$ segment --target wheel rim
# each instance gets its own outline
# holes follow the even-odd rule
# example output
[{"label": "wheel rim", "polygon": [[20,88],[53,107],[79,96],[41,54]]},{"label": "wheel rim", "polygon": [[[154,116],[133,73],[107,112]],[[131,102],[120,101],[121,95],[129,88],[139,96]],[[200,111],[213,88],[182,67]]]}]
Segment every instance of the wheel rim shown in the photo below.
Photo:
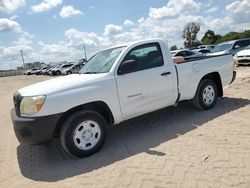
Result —
[{"label": "wheel rim", "polygon": [[73,136],[73,140],[76,147],[82,150],[87,150],[91,149],[96,146],[101,137],[101,131],[100,126],[96,122],[91,120],[87,120],[79,124],[74,131]]},{"label": "wheel rim", "polygon": [[212,104],[215,98],[215,92],[212,86],[206,86],[204,90],[203,91],[203,100],[206,105],[208,105]]}]

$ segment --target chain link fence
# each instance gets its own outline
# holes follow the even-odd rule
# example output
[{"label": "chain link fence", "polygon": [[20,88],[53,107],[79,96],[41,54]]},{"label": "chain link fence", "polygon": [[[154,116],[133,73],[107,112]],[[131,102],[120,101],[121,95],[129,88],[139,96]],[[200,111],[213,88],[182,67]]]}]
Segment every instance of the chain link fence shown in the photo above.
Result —
[{"label": "chain link fence", "polygon": [[0,73],[0,77],[12,76],[21,75],[23,74],[23,70],[1,70]]}]

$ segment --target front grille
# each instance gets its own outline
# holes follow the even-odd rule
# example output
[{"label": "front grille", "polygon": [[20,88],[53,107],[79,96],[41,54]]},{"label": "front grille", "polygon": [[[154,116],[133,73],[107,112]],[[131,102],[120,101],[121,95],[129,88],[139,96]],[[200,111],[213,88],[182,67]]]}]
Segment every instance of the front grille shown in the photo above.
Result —
[{"label": "front grille", "polygon": [[247,56],[238,56],[238,58],[245,58],[250,57],[250,55],[245,55]]},{"label": "front grille", "polygon": [[17,116],[20,116],[20,104],[23,97],[22,97],[20,93],[16,92],[15,94],[14,92],[13,100],[15,109]]}]

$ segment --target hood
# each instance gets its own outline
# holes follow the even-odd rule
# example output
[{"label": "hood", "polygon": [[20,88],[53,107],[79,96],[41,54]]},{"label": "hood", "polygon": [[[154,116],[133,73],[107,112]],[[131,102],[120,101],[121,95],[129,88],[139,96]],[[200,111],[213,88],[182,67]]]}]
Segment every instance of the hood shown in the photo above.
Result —
[{"label": "hood", "polygon": [[250,49],[247,49],[243,50],[237,53],[237,56],[250,56]]},{"label": "hood", "polygon": [[45,95],[55,92],[59,92],[63,90],[73,88],[71,87],[81,86],[97,81],[100,79],[101,79],[107,74],[71,74],[73,75],[64,76],[41,82],[22,88],[19,90],[18,91],[22,96],[26,96]]}]

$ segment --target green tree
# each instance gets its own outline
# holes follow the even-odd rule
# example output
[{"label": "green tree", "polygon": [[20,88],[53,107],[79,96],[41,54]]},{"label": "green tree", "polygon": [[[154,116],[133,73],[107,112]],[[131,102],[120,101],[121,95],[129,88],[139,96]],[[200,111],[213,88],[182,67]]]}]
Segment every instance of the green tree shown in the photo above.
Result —
[{"label": "green tree", "polygon": [[228,33],[220,38],[220,39],[216,41],[217,43],[222,42],[233,40],[246,38],[250,38],[250,30],[246,30],[243,32],[233,32],[233,31]]},{"label": "green tree", "polygon": [[176,50],[178,49],[176,45],[174,45],[170,47],[170,49],[171,51]]},{"label": "green tree", "polygon": [[202,44],[206,45],[210,44],[214,44],[222,37],[219,35],[215,35],[214,31],[210,30],[208,30],[204,35],[202,39],[201,40]]},{"label": "green tree", "polygon": [[184,26],[182,38],[185,40],[184,43],[184,47],[187,48],[196,47],[201,44],[200,43],[197,38],[197,35],[200,30],[200,24],[196,22],[190,22],[188,23]]}]

